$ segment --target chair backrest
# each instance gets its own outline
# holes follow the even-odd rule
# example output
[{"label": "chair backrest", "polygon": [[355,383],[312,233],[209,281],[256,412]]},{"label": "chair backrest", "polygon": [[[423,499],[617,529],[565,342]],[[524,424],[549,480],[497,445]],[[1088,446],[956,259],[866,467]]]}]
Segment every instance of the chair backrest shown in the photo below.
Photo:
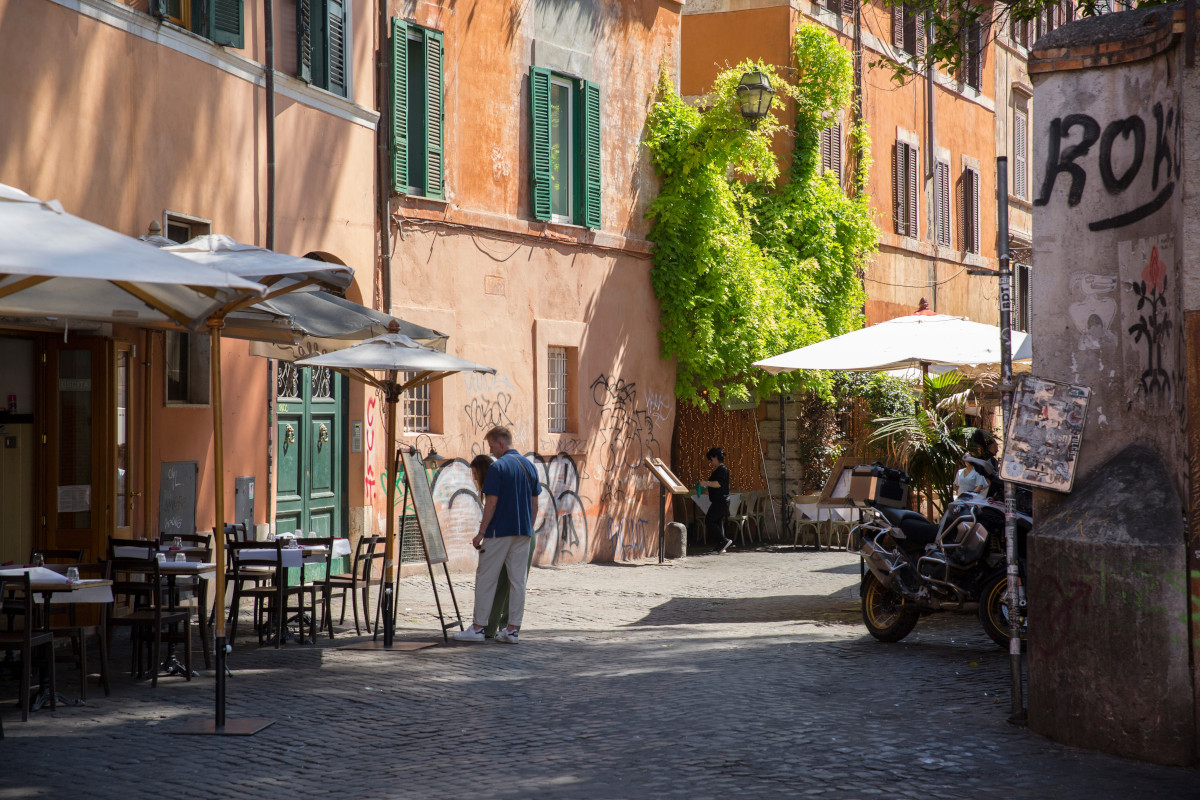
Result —
[{"label": "chair backrest", "polygon": [[359,580],[370,580],[372,565],[376,559],[382,558],[383,552],[381,547],[384,537],[376,535],[360,537],[356,547],[352,569],[353,574],[358,576]]},{"label": "chair backrest", "polygon": [[28,573],[18,575],[0,576],[0,597],[5,597],[4,604],[7,609],[12,609],[23,617],[24,643],[26,647],[30,646],[34,627],[33,616],[34,596],[30,586],[30,577]]},{"label": "chair backrest", "polygon": [[294,540],[298,545],[313,547],[325,547],[326,549],[322,559],[313,559],[305,558],[305,565],[321,563],[323,562],[326,567],[325,577],[316,581],[328,580],[331,573],[333,543],[334,541],[333,537],[310,537],[305,538],[296,537]]},{"label": "chair backrest", "polygon": [[69,565],[82,563],[87,548],[74,549],[70,548],[46,549],[40,549],[34,548],[30,557],[30,564],[33,560],[33,554],[39,553],[42,555],[45,564],[64,564]]},{"label": "chair backrest", "polygon": [[194,534],[163,535],[159,541],[160,548],[170,547],[173,539],[178,538],[183,547],[201,551],[186,553],[187,561],[202,562],[206,563],[212,560],[213,538],[211,534],[205,533],[196,533]]}]

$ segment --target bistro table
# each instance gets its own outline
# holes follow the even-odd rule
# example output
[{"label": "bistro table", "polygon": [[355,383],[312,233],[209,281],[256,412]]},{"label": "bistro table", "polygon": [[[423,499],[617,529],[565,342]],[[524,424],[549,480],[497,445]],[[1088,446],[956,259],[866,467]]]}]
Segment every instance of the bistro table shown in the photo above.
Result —
[{"label": "bistro table", "polygon": [[[282,574],[283,569],[303,567],[310,564],[323,563],[329,551],[327,547],[312,545],[295,545],[293,540],[297,538],[294,534],[282,533],[276,535],[274,540],[263,541],[264,547],[238,550],[238,560],[244,563],[261,565],[278,563],[277,590],[276,608],[285,609],[284,600],[286,578]],[[332,558],[351,555],[350,541],[345,538],[333,538]],[[284,621],[279,621],[279,627],[283,642],[292,636]],[[304,644],[303,631],[303,620],[301,620],[299,641]],[[282,543],[282,548],[276,548],[277,543]]]},{"label": "bistro table", "polygon": [[[51,628],[51,599],[57,594],[57,604],[74,603],[96,603],[103,604],[112,602],[112,581],[107,579],[88,579],[69,581],[65,575],[49,568],[34,566],[0,567],[0,576],[16,576],[27,573],[30,577],[30,591],[41,594],[43,601],[43,630],[49,632]],[[37,711],[50,701],[50,692],[44,667],[41,674],[41,688],[29,706],[31,710]],[[71,705],[81,705],[83,701],[68,701],[59,693],[55,699],[56,703]],[[27,620],[25,624],[31,624],[32,620]]]}]

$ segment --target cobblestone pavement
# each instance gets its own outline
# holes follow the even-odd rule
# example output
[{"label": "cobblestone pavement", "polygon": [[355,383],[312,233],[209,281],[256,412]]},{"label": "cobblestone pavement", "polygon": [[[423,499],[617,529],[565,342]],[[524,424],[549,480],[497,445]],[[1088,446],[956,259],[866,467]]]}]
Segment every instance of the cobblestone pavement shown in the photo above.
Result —
[{"label": "cobblestone pavement", "polygon": [[[178,677],[161,678],[157,690],[120,674],[110,699],[95,689],[87,705],[37,713],[24,724],[13,706],[15,682],[0,683],[6,738],[0,745],[0,797],[211,798],[654,798],[1120,798],[1152,796],[1159,800],[1200,797],[1200,772],[1140,763],[1061,746],[1008,723],[1009,660],[982,633],[973,617],[927,617],[903,643],[886,646],[868,637],[860,621],[856,592],[858,559],[839,552],[797,553],[784,550],[693,557],[674,562],[534,569],[521,645],[463,644],[385,653],[336,649],[354,640],[353,628],[314,646],[289,644],[279,650],[240,643],[230,658],[228,717],[271,717],[275,724],[253,737],[164,736],[183,721],[212,716],[214,695],[211,672],[188,684]],[[427,575],[401,583],[401,639],[437,638]],[[459,603],[468,608],[473,592],[467,576],[456,576]],[[66,664],[59,675],[66,694],[76,692],[75,676]],[[113,658],[114,675],[126,664],[127,651],[118,649]]]}]

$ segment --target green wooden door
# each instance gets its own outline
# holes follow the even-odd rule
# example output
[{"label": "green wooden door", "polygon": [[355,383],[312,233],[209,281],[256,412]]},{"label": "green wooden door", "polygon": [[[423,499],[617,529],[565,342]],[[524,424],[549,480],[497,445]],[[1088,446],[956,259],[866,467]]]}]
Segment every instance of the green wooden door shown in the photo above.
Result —
[{"label": "green wooden door", "polygon": [[276,499],[276,530],[280,532],[302,531],[306,535],[342,537],[346,536],[345,489],[346,440],[344,435],[343,408],[346,393],[345,378],[325,368],[296,368],[291,362],[279,362],[277,374],[275,435],[277,459]]}]

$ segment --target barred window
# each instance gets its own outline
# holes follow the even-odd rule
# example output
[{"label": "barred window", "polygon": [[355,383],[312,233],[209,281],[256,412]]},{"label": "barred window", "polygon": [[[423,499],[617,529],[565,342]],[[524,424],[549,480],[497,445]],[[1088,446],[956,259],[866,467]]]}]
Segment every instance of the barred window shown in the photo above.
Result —
[{"label": "barred window", "polygon": [[[430,385],[426,384],[422,386],[404,391],[403,418],[403,431],[408,432],[430,432]],[[414,372],[405,372],[403,379],[406,382],[415,378],[418,373]]]},{"label": "barred window", "polygon": [[552,433],[562,433],[568,431],[568,396],[567,351],[565,347],[548,347],[547,370],[547,386],[548,390],[547,409],[548,430]]}]

